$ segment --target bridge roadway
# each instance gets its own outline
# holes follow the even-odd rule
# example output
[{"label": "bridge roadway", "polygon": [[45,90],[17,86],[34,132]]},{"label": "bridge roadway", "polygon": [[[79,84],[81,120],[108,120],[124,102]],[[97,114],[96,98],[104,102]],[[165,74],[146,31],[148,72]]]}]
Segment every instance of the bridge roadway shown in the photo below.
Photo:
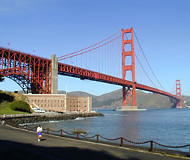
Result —
[{"label": "bridge roadway", "polygon": [[22,159],[27,160],[31,159],[32,160],[44,159],[49,160],[70,160],[74,159],[81,160],[152,160],[150,159],[159,160],[171,160],[186,159],[190,159],[189,157],[181,156],[173,154],[174,155],[167,154],[163,154],[154,152],[144,151],[136,148],[136,149],[127,148],[110,145],[104,144],[98,144],[93,142],[89,142],[85,141],[62,137],[57,137],[52,135],[48,135],[44,134],[43,137],[43,141],[37,143],[37,136],[35,132],[30,131],[26,131],[22,129],[15,128],[8,126],[4,126],[0,125],[0,158],[7,159],[17,159],[21,160]]},{"label": "bridge roadway", "polygon": [[[82,80],[87,79],[95,81],[103,82],[105,83],[118,85],[122,86],[126,86],[133,87],[131,86],[135,83],[134,82],[119,78],[104,74],[81,68],[65,64],[61,63],[58,63],[58,74],[63,75],[65,75],[75,77],[82,79]],[[136,89],[144,90],[145,91],[149,91],[155,93],[161,94],[177,100],[180,101],[180,98],[175,95],[172,94],[152,87],[141,84],[135,82],[136,86]]]}]

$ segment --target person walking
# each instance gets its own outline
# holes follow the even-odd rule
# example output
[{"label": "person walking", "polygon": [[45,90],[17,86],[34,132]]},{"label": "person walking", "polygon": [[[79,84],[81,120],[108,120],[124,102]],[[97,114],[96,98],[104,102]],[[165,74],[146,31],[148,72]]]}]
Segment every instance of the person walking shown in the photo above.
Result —
[{"label": "person walking", "polygon": [[42,132],[43,130],[41,125],[40,124],[37,128],[38,139],[38,143],[41,139],[42,137]]},{"label": "person walking", "polygon": [[4,114],[2,118],[2,125],[6,125],[5,124],[6,115]]}]

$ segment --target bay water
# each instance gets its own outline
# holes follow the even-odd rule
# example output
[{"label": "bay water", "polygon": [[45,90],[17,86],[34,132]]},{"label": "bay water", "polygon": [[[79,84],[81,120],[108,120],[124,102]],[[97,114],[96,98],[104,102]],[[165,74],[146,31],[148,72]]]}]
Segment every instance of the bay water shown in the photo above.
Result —
[{"label": "bay water", "polygon": [[[172,108],[174,109],[148,109],[147,111],[127,112],[115,111],[107,109],[97,111],[105,115],[102,117],[98,117],[78,118],[74,120],[59,121],[43,122],[42,124],[43,128],[49,128],[52,130],[56,130],[63,129],[68,132],[71,132],[76,129],[80,129],[84,130],[89,134],[86,136],[91,136],[97,134],[101,135],[107,138],[112,138],[123,137],[131,141],[140,142],[152,140],[165,145],[174,146],[178,146],[188,144],[190,144],[190,109],[186,108],[182,109],[178,109]],[[190,148],[186,147],[187,148],[178,148],[177,150],[188,152]],[[158,148],[162,148],[160,146],[154,145]],[[37,124],[32,124],[33,127]],[[151,144],[147,144],[148,147]]]}]

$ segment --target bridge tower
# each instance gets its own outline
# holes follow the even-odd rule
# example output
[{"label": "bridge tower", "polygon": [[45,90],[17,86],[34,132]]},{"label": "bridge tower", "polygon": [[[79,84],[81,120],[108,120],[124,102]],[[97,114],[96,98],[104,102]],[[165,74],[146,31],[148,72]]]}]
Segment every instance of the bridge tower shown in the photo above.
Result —
[{"label": "bridge tower", "polygon": [[[130,77],[125,76],[128,75],[125,73],[130,72],[129,74],[133,75],[132,76],[132,82],[134,82],[135,83],[131,86],[128,86],[126,89],[126,86],[123,86],[123,96],[122,109],[135,109],[137,108],[136,101],[136,91],[135,68],[135,60],[134,43],[134,37],[133,28],[129,28],[131,29],[125,29],[127,30],[122,29],[122,79],[126,79]],[[128,40],[127,36],[130,37]]]},{"label": "bridge tower", "polygon": [[180,96],[180,101],[178,102],[176,107],[178,108],[182,108],[182,100],[181,89],[181,85],[180,80],[176,80],[176,94],[179,98]]},{"label": "bridge tower", "polygon": [[51,68],[52,66],[51,71],[52,71],[51,76],[51,83],[50,81],[51,85],[51,94],[57,94],[58,92],[58,63],[57,58],[55,54],[54,53],[51,57]]}]

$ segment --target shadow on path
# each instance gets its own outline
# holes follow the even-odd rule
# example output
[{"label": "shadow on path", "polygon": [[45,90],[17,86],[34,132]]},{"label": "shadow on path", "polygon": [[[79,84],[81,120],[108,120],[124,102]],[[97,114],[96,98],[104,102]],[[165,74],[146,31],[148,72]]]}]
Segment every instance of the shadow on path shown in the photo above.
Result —
[{"label": "shadow on path", "polygon": [[[22,160],[20,159],[35,160],[39,159],[44,160],[42,159],[51,160],[73,160],[71,159],[80,160],[122,160],[124,159],[117,158],[102,151],[95,151],[87,149],[82,149],[75,147],[43,147],[41,146],[24,143],[20,143],[6,140],[0,140],[0,156],[7,159],[17,159]],[[126,159],[124,160],[139,160],[141,159],[130,157]]]},{"label": "shadow on path", "polygon": [[43,138],[39,141],[45,141],[47,139]]}]

